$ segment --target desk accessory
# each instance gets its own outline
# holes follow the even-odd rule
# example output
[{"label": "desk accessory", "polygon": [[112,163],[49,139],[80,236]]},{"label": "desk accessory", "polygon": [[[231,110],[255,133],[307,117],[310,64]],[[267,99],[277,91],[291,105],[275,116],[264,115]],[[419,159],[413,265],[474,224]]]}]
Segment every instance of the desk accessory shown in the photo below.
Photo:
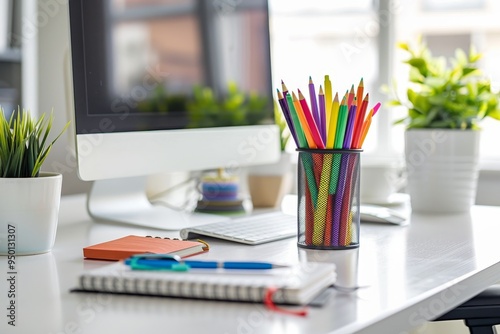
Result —
[{"label": "desk accessory", "polygon": [[236,176],[228,175],[221,167],[216,174],[204,176],[201,180],[200,185],[200,190],[202,197],[197,203],[196,210],[197,212],[220,213],[231,213],[244,211],[243,200],[239,196],[239,181]]},{"label": "desk accessory", "polygon": [[220,268],[224,269],[241,270],[266,270],[284,267],[287,267],[266,262],[244,261],[212,261],[190,260],[182,260],[178,255],[162,254],[144,254],[142,255],[135,255],[125,260],[125,264],[129,265],[132,270],[178,270],[180,266],[185,271],[186,271],[192,268],[201,269],[216,269]]},{"label": "desk accessory", "polygon": [[0,214],[1,218],[0,227],[2,237],[0,243],[0,255],[28,255],[44,253],[50,250],[53,246],[55,239],[58,220],[62,180],[62,174],[54,173],[40,172],[41,166],[49,154],[54,143],[70,124],[68,123],[52,141],[48,140],[53,120],[53,113],[47,118],[45,113],[38,117],[32,116],[30,112],[25,110],[7,111],[12,114],[7,120],[4,110],[0,107]]},{"label": "desk accessory", "polygon": [[303,94],[298,89],[298,98],[294,91],[290,93],[282,80],[282,92],[278,91],[278,101],[297,146],[299,154],[298,174],[298,243],[300,247],[324,249],[337,249],[354,248],[359,246],[359,184],[360,174],[359,165],[361,149],[370,127],[372,118],[381,106],[379,102],[367,113],[369,101],[368,92],[363,98],[364,90],[363,78],[361,79],[355,94],[354,84],[340,100],[337,92],[332,100],[331,82],[329,76],[325,76],[325,91],[320,85],[318,97],[319,109],[316,103],[316,96],[313,81],[309,77],[309,92],[312,108],[310,108]]},{"label": "desk accessory", "polygon": [[82,291],[157,296],[191,298],[198,299],[219,300],[253,302],[264,302],[267,290],[271,288],[277,289],[271,299],[275,303],[305,305],[311,301],[324,290],[336,281],[335,264],[326,264],[313,262],[295,266],[264,270],[199,269],[191,269],[187,271],[163,271],[133,270],[122,261],[114,264],[83,273],[79,277],[76,291]]},{"label": "desk accessory", "polygon": [[375,205],[366,205],[364,204],[360,206],[360,219],[361,223],[376,223],[397,225],[404,226],[409,224],[409,217],[402,213],[392,209],[386,207]]},{"label": "desk accessory", "polygon": [[190,239],[200,235],[222,239],[250,245],[256,245],[260,244],[297,236],[297,232],[296,217],[279,212],[272,212],[234,218],[230,220],[183,229],[179,232],[183,239]]},{"label": "desk accessory", "polygon": [[166,254],[177,255],[181,257],[186,257],[205,252],[209,250],[208,244],[198,241],[191,241],[156,237],[144,236],[138,236],[130,235],[125,237],[86,247],[82,250],[85,258],[103,260],[122,260],[137,254],[151,253],[156,254]]}]

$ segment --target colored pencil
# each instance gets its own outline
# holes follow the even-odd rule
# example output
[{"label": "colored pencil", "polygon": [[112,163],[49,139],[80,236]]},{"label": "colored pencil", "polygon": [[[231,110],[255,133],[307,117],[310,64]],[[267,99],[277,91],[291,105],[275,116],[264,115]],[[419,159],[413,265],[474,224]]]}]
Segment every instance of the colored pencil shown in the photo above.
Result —
[{"label": "colored pencil", "polygon": [[309,80],[309,85],[308,83],[310,101],[311,105],[311,111],[315,122],[318,128],[320,134],[321,136],[322,120],[319,111],[318,107],[318,103],[316,97],[315,87],[311,77],[310,75]]},{"label": "colored pencil", "polygon": [[[304,210],[301,218],[305,225],[299,240],[308,246],[330,247],[346,247],[358,243],[358,227],[359,213],[352,207],[355,203],[352,197],[359,184],[359,152],[349,153],[331,151],[324,154],[311,152],[299,155],[301,182],[304,188],[299,204]],[[288,90],[282,79],[281,83],[282,91],[277,90],[278,102],[296,144],[299,148],[339,150],[361,149],[371,125],[373,117],[379,110],[380,102],[372,108],[368,114],[369,94],[364,92],[364,82],[362,77],[355,91],[353,84],[340,100],[339,93],[333,94],[330,76],[324,75],[324,83],[317,91],[310,75],[308,80],[309,102],[298,88],[297,93]]]},{"label": "colored pencil", "polygon": [[299,97],[299,101],[306,119],[309,125],[310,131],[315,143],[317,148],[322,149],[326,148],[325,147],[324,143],[321,137],[319,132],[318,127],[312,115],[306,100],[300,90],[298,90]]},{"label": "colored pencil", "polygon": [[334,99],[332,103],[329,123],[328,127],[327,146],[326,144],[327,149],[333,149],[335,140],[337,124],[338,120],[338,116],[340,104],[339,103],[338,93],[336,93]]},{"label": "colored pencil", "polygon": [[353,147],[357,147],[361,136],[361,132],[368,104],[369,98],[369,94],[367,93],[360,106],[360,109],[358,109],[358,113],[356,118],[356,122],[354,128],[354,132],[352,141],[352,145]]},{"label": "colored pencil", "polygon": [[303,129],[307,144],[306,143],[306,147],[311,149],[315,149],[318,147],[317,146],[312,136],[310,127],[308,122],[307,121],[300,103],[297,97],[293,91],[292,94],[292,102],[297,113],[299,120],[302,125],[302,129]]},{"label": "colored pencil", "polygon": [[356,148],[360,149],[362,146],[364,142],[368,132],[371,124],[372,118],[375,115],[379,108],[381,104],[377,103],[371,110],[364,123],[363,124],[361,132],[360,139]]},{"label": "colored pencil", "polygon": [[343,149],[350,149],[351,147],[352,137],[354,128],[354,124],[356,117],[357,111],[357,107],[356,100],[355,98],[352,105],[351,105],[349,110],[347,122],[343,144]]},{"label": "colored pencil", "polygon": [[302,127],[303,122],[302,124],[299,118],[297,112],[295,108],[292,100],[292,96],[289,95],[291,94],[286,94],[286,98],[292,121],[295,129],[297,133],[297,137],[299,144],[299,148],[308,148],[308,146],[304,131]]},{"label": "colored pencil", "polygon": [[358,144],[358,148],[360,148],[363,144],[366,137],[371,124],[373,113],[372,114],[373,108],[372,110],[363,124],[361,137],[359,142]]},{"label": "colored pencil", "polygon": [[299,147],[299,143],[297,137],[295,126],[293,124],[288,106],[285,99],[284,98],[283,94],[277,89],[278,99],[279,104],[290,132],[295,143],[297,147]]},{"label": "colored pencil", "polygon": [[332,246],[339,246],[339,239],[341,219],[342,207],[343,200],[346,181],[348,155],[342,154],[341,157],[341,162],[339,170],[339,174],[336,192],[335,195],[335,203],[333,212],[332,241]]},{"label": "colored pencil", "polygon": [[288,94],[289,94],[288,89],[285,84],[283,80],[281,81],[282,91],[285,98]]},{"label": "colored pencil", "polygon": [[361,105],[363,101],[363,97],[364,87],[363,78],[361,78],[360,80],[360,84],[359,82],[356,95],[357,103],[357,110],[359,111],[361,107]]},{"label": "colored pencil", "polygon": [[326,216],[329,193],[329,187],[331,178],[330,175],[332,168],[332,154],[326,154],[323,159],[319,184],[317,205],[314,211],[314,223],[315,221],[313,232],[313,245],[322,245],[324,240],[324,235],[327,218],[326,220]]},{"label": "colored pencil", "polygon": [[378,103],[373,107],[374,111],[373,116],[376,116],[374,115],[378,112],[380,105],[381,107],[381,103],[380,102]]},{"label": "colored pencil", "polygon": [[350,90],[348,94],[348,97],[347,104],[348,107],[349,109],[352,104],[354,100],[355,96],[354,89],[354,85],[352,85]]},{"label": "colored pencil", "polygon": [[347,104],[345,98],[344,98],[341,104],[339,109],[339,113],[337,123],[336,135],[335,140],[334,149],[342,149],[345,134],[345,130],[347,122],[348,110]]},{"label": "colored pencil", "polygon": [[330,80],[329,75],[325,75],[324,78],[324,87],[325,103],[326,111],[325,126],[327,129],[327,137],[328,135],[328,131],[330,130],[329,126],[330,122],[331,111],[332,103],[332,85]]},{"label": "colored pencil", "polygon": [[320,132],[322,136],[323,142],[325,143],[325,147],[327,147],[326,142],[327,144],[327,130],[326,130],[328,125],[326,122],[326,111],[325,98],[323,90],[321,84],[320,86],[319,93],[318,95],[319,109],[321,121],[321,127]]}]

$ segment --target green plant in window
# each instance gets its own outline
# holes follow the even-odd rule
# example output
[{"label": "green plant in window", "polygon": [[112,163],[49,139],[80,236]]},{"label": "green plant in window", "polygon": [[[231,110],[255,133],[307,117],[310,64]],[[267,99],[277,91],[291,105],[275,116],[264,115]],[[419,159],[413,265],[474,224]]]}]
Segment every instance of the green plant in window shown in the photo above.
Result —
[{"label": "green plant in window", "polygon": [[427,46],[420,39],[416,46],[412,47],[406,43],[399,43],[398,47],[408,53],[410,58],[404,62],[410,66],[409,79],[409,85],[406,91],[406,100],[396,94],[394,99],[389,101],[389,105],[406,107],[409,112],[406,116],[395,123],[405,123],[408,129],[417,128],[477,129],[479,128],[478,124],[482,119],[489,117],[500,120],[500,95],[492,90],[490,80],[483,75],[477,64],[482,55],[472,47],[467,55],[462,49],[457,49],[454,57],[448,63],[444,57],[433,57]]},{"label": "green plant in window", "polygon": [[239,89],[235,83],[229,83],[226,92],[223,97],[218,98],[211,88],[199,86],[193,87],[193,96],[186,106],[189,112],[190,120],[189,127],[208,127],[231,126],[270,123],[272,116],[268,99],[255,93],[247,94]]},{"label": "green plant in window", "polygon": [[180,94],[168,94],[164,87],[162,85],[158,85],[149,97],[139,103],[137,109],[142,112],[158,112],[162,113],[183,111],[187,109],[186,108],[188,98],[184,95]]}]

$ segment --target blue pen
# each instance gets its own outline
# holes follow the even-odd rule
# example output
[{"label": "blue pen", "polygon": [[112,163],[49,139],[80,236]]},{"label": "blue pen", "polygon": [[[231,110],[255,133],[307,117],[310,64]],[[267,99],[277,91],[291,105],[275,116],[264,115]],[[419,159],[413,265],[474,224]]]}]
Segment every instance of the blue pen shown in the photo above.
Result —
[{"label": "blue pen", "polygon": [[231,261],[222,262],[218,261],[212,261],[182,260],[177,256],[153,254],[148,254],[146,255],[138,255],[126,260],[125,263],[129,265],[134,269],[153,270],[159,270],[163,269],[168,270],[180,270],[187,270],[182,268],[183,265],[189,268],[210,269],[224,268],[225,269],[236,269],[259,270],[278,268],[283,266],[265,262],[253,262]]}]

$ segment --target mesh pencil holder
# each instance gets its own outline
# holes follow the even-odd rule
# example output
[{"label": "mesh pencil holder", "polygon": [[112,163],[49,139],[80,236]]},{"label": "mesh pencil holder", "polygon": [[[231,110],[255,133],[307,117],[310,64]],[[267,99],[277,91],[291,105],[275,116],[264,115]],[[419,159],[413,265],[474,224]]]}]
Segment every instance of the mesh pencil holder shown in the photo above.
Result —
[{"label": "mesh pencil holder", "polygon": [[303,248],[324,249],[346,249],[359,247],[360,201],[359,197],[360,167],[360,154],[362,150],[328,150],[296,149],[299,153],[298,170],[298,246]]}]

